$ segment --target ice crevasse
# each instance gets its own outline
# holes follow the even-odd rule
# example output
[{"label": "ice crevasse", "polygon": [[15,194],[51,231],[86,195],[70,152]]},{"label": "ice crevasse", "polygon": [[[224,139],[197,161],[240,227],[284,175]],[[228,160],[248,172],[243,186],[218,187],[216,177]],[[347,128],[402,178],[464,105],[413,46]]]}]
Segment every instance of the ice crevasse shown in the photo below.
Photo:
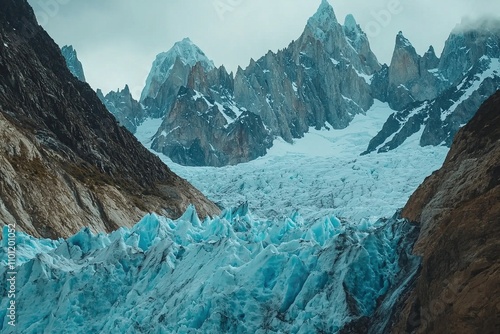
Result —
[{"label": "ice crevasse", "polygon": [[[254,219],[246,203],[237,208],[226,210],[218,217],[199,220],[194,207],[189,207],[183,216],[175,221],[152,214],[145,217],[132,229],[122,228],[110,234],[94,234],[88,228],[65,240],[38,240],[22,233],[17,233],[17,285],[18,323],[15,330],[24,333],[92,333],[105,332],[138,333],[283,333],[339,332],[345,325],[365,317],[373,317],[378,304],[394,302],[401,280],[413,276],[420,261],[409,253],[417,232],[413,224],[397,218],[368,221],[353,225],[332,217],[307,223],[297,211],[283,222],[263,221]],[[8,274],[6,240],[2,240],[0,276],[4,281]],[[8,300],[2,299],[0,306],[0,331],[9,333],[5,312]]]}]

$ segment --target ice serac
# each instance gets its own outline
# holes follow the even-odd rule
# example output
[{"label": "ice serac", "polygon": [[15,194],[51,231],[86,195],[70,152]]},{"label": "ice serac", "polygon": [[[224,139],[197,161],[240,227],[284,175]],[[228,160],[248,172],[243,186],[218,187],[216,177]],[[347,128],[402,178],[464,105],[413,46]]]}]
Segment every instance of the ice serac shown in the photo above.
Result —
[{"label": "ice serac", "polygon": [[71,73],[82,82],[86,82],[82,64],[78,59],[76,50],[70,45],[66,45],[61,48],[61,50],[62,54]]},{"label": "ice serac", "polygon": [[164,116],[174,104],[179,88],[186,85],[188,76],[192,67],[199,62],[206,71],[213,70],[215,66],[211,60],[207,58],[203,51],[192,42],[188,37],[178,42],[168,51],[159,54],[153,63],[152,68],[147,78],[145,87],[142,92],[140,101],[145,107],[150,117],[158,118]]},{"label": "ice serac", "polygon": [[98,88],[97,95],[106,107],[110,113],[114,115],[118,122],[126,128],[132,133],[136,133],[137,126],[141,124],[147,118],[147,114],[141,104],[133,98],[128,85],[126,85],[123,90],[112,91],[105,95]]},{"label": "ice serac", "polygon": [[377,90],[378,97],[384,100],[383,94],[387,93],[387,101],[397,112],[390,116],[385,125],[370,143],[367,152],[385,152],[399,146],[411,136],[419,133],[421,146],[451,145],[456,132],[469,121],[483,102],[500,88],[500,21],[469,22],[458,27],[453,31],[447,41],[441,58],[437,58],[432,48],[422,57],[416,56],[413,47],[399,34],[393,62],[386,72],[375,75],[374,81],[382,85],[387,82],[387,91],[383,88]]},{"label": "ice serac", "polygon": [[103,105],[89,85],[80,81],[70,73],[58,47],[49,36],[37,23],[33,11],[25,0],[2,0],[0,15],[0,164],[0,218],[1,224],[16,223],[19,230],[25,231],[35,236],[56,237],[71,235],[84,226],[89,226],[96,231],[110,231],[122,226],[131,226],[147,212],[157,212],[173,217],[180,216],[190,203],[195,204],[201,215],[218,213],[218,209],[199,192],[186,182],[177,176],[155,156],[150,153],[127,131],[119,125]]},{"label": "ice serac", "polygon": [[408,296],[399,306],[393,333],[411,332],[416,333],[497,333],[500,328],[499,308],[500,300],[500,220],[500,90],[486,101],[468,124],[458,132],[450,151],[442,168],[427,179],[411,197],[403,211],[403,216],[420,224],[421,232],[414,249],[415,254],[422,256],[422,268],[415,285]]},{"label": "ice serac", "polygon": [[[17,332],[34,332],[59,333],[61,328],[72,333],[94,332],[150,333],[338,333],[356,321],[371,317],[376,311],[379,300],[394,293],[399,286],[400,272],[412,277],[418,268],[419,259],[409,253],[418,231],[415,225],[396,218],[353,226],[332,216],[314,222],[306,222],[297,212],[280,222],[261,221],[254,218],[245,203],[240,207],[224,211],[221,216],[201,222],[192,206],[176,221],[155,215],[148,215],[132,228],[123,228],[108,235],[94,234],[87,228],[67,239],[55,241],[38,240],[23,234],[18,235],[18,275],[16,300],[22,307],[18,309]],[[6,277],[6,248],[0,247],[0,277]],[[0,325],[1,332],[10,334],[6,319]],[[5,311],[8,298],[2,298],[0,308]]]}]

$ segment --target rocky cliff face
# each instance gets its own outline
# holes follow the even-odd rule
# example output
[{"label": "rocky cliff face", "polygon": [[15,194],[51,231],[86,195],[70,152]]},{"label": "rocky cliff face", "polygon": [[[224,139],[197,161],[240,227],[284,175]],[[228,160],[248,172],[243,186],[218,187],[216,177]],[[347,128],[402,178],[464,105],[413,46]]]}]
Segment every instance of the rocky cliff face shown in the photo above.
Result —
[{"label": "rocky cliff face", "polygon": [[384,99],[384,92],[388,102],[396,111],[387,121],[383,128],[371,141],[366,153],[375,151],[384,152],[396,148],[412,135],[419,136],[421,145],[451,145],[456,132],[470,120],[483,102],[500,88],[500,22],[488,22],[480,22],[468,23],[458,27],[453,31],[446,43],[442,56],[438,59],[431,48],[423,57],[418,56],[411,44],[402,34],[398,35],[394,55],[390,66],[387,70],[387,75],[380,73],[376,80],[380,85],[388,84],[387,90],[379,88],[379,97]]},{"label": "rocky cliff face", "polygon": [[[316,14],[309,20],[301,37],[286,48],[276,53],[270,52],[257,61],[252,60],[245,70],[239,68],[236,74],[228,74],[224,68],[214,69],[199,50],[184,41],[176,44],[171,51],[157,57],[141,99],[151,117],[165,116],[165,120],[154,138],[152,148],[167,155],[177,162],[192,165],[205,164],[217,166],[247,161],[265,154],[275,136],[279,136],[290,142],[303,136],[310,128],[345,128],[356,114],[366,112],[373,103],[370,86],[371,78],[381,67],[370,49],[368,40],[352,16],[347,17],[344,25],[338,23],[332,7],[324,0]],[[189,57],[181,56],[180,47],[189,50]],[[163,58],[168,59],[165,65],[160,65]],[[186,96],[186,88],[192,92]],[[192,132],[185,129],[197,129]]]},{"label": "rocky cliff face", "polygon": [[[227,72],[223,67],[216,69],[202,51],[187,39],[175,44],[171,50],[157,56],[141,97],[141,103],[147,109],[134,118],[129,111],[115,113],[119,119],[135,119],[139,125],[142,115],[165,120],[152,141],[154,150],[164,153],[178,163],[192,165],[205,164],[217,166],[247,161],[265,154],[274,137],[281,137],[289,142],[301,137],[312,127],[341,129],[347,127],[356,115],[367,111],[376,99],[386,102],[395,110],[379,133],[372,140],[364,153],[386,152],[399,146],[412,136],[418,136],[422,145],[450,145],[457,131],[470,120],[483,101],[500,87],[500,34],[498,22],[467,22],[453,30],[439,59],[432,46],[424,55],[420,56],[401,31],[396,37],[394,53],[390,65],[381,65],[371,50],[367,37],[350,14],[341,25],[330,4],[324,0],[316,12],[308,21],[302,35],[286,48],[275,53],[271,51],[258,60],[251,60],[246,69],[238,68],[235,74]],[[229,136],[245,147],[236,150],[231,148],[226,141],[229,127],[243,112],[255,120],[251,126],[243,125],[242,134],[246,139]],[[192,96],[202,97],[206,102],[194,104],[184,93],[187,87],[192,90]],[[206,111],[210,108],[219,121],[212,125],[207,120]],[[194,124],[197,131],[187,135],[185,129],[193,129]],[[184,118],[189,114],[189,122]]]},{"label": "rocky cliff face", "polygon": [[78,80],[69,72],[59,49],[45,31],[37,25],[34,13],[26,1],[1,0],[0,23],[0,168],[0,221],[5,224],[12,223],[17,224],[18,228],[34,236],[51,237],[69,236],[84,226],[89,226],[98,231],[109,231],[121,226],[130,226],[148,212],[156,211],[174,217],[180,215],[190,203],[195,204],[202,216],[218,212],[217,208],[194,188],[171,172],[160,160],[150,153],[127,131],[120,127],[89,86]]},{"label": "rocky cliff face", "polygon": [[443,88],[443,81],[441,77],[435,75],[433,70],[437,68],[439,61],[431,46],[423,57],[418,54],[408,39],[405,38],[401,31],[396,38],[395,48],[388,72],[388,93],[386,98],[392,108],[396,110],[401,110],[416,101],[422,101],[434,99]]},{"label": "rocky cliff face", "polygon": [[414,288],[404,301],[399,309],[400,313],[392,333],[498,333],[500,329],[500,243],[500,140],[500,91],[485,102],[472,120],[457,134],[447,158],[442,168],[427,179],[412,196],[403,211],[403,216],[420,224],[421,232],[414,249],[415,253],[422,256],[422,267]]},{"label": "rocky cliff face", "polygon": [[79,60],[77,56],[77,53],[73,46],[66,46],[68,45],[61,47],[61,52],[71,73],[82,82],[86,82],[82,64]]}]

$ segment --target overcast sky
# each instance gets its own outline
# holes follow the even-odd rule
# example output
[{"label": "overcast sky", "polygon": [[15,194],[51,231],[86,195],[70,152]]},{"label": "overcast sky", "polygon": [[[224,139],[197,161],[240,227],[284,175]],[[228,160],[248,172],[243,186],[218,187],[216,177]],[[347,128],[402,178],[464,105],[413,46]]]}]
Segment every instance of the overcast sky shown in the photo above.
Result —
[{"label": "overcast sky", "polygon": [[[300,36],[309,17],[314,14],[322,0],[89,0],[28,0],[34,9],[40,23],[60,46],[70,44],[74,46],[83,65],[87,80],[94,89],[102,88],[105,93],[129,85],[135,98],[139,97],[153,60],[158,53],[168,50],[177,41],[187,36],[196,44],[218,65],[224,64],[229,70],[235,70],[239,66],[246,67],[252,57],[256,59],[262,56],[269,50],[275,51],[283,48]],[[396,34],[400,29],[422,55],[432,43],[439,55],[450,32],[464,17],[477,18],[487,15],[500,15],[500,1],[496,0],[329,0],[335,11],[339,22],[343,23],[346,15],[351,13],[369,36],[372,48],[381,63],[390,62]]]}]

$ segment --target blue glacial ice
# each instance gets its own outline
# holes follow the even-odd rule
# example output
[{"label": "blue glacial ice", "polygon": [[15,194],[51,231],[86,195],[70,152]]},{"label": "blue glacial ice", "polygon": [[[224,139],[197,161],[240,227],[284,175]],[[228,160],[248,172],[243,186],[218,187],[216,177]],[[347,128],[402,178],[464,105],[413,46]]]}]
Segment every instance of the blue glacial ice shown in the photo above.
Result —
[{"label": "blue glacial ice", "polygon": [[[403,271],[414,273],[420,261],[409,253],[416,227],[405,221],[396,218],[353,224],[331,217],[308,222],[297,211],[281,222],[260,220],[253,217],[246,203],[237,208],[225,210],[221,216],[200,221],[194,207],[189,207],[184,215],[176,221],[152,214],[145,217],[132,228],[122,228],[110,234],[95,234],[86,228],[66,240],[38,240],[19,232],[17,237],[18,257],[18,279],[17,284],[18,322],[16,329],[18,333],[293,333],[337,333],[346,325],[363,317],[375,316],[376,305],[385,304],[387,309],[400,292],[396,290]],[[7,256],[4,242],[0,252],[0,279],[5,281],[7,273]],[[8,334],[10,329],[5,318],[0,325],[0,331]],[[8,300],[1,299],[0,310],[5,310]]]}]

